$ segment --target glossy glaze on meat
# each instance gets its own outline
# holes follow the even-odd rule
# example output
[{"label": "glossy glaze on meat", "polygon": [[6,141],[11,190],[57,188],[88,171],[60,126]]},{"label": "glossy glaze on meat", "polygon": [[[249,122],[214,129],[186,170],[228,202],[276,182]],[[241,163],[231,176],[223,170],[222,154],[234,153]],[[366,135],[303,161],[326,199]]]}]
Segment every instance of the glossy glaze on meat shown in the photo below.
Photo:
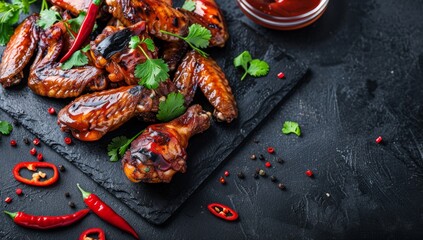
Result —
[{"label": "glossy glaze on meat", "polygon": [[168,123],[157,124],[149,126],[144,132],[131,143],[130,149],[126,152],[122,161],[123,170],[128,179],[133,182],[164,183],[170,182],[174,174],[178,172],[186,172],[186,161],[187,157],[186,150],[189,138],[194,135],[202,132],[206,130],[210,127],[210,113],[203,111],[200,105],[193,105],[188,109],[186,113]]},{"label": "glossy glaze on meat", "polygon": [[196,87],[200,88],[203,93],[215,109],[213,114],[218,120],[223,121],[230,122],[238,116],[238,111],[235,99],[228,81],[224,73],[214,60],[210,58],[206,58],[194,51],[190,51],[184,58],[175,75],[174,83],[179,90],[185,97],[187,104],[191,101],[195,93]]},{"label": "glossy glaze on meat", "polygon": [[164,30],[176,34],[184,36],[187,34],[188,24],[188,19],[186,15],[179,11],[173,8],[165,2],[158,0],[106,0],[106,3],[109,7],[109,11],[114,17],[118,19],[127,27],[143,20],[147,22],[147,29],[150,34],[160,39],[167,41],[177,41],[178,38],[165,34],[161,33],[160,30]]},{"label": "glossy glaze on meat", "polygon": [[49,0],[50,3],[63,9],[66,9],[70,11],[76,16],[82,11],[87,12],[89,4],[90,4],[91,0]]},{"label": "glossy glaze on meat", "polygon": [[8,44],[7,45],[5,50],[1,59],[0,68],[0,82],[4,87],[8,87],[14,85],[19,84],[23,76],[23,72],[24,67],[28,64],[37,48],[38,40],[39,38],[38,33],[39,29],[35,22],[39,19],[38,13],[28,17],[17,27]]},{"label": "glossy glaze on meat", "polygon": [[195,10],[192,12],[182,9],[180,10],[188,16],[191,23],[197,23],[201,25],[210,30],[212,35],[209,46],[211,47],[215,46],[222,47],[224,46],[229,36],[223,15],[220,10],[220,9],[215,0],[192,0],[195,4]]},{"label": "glossy glaze on meat", "polygon": [[160,55],[163,60],[167,63],[170,71],[172,72],[176,70],[179,65],[179,64],[187,52],[188,50],[188,45],[185,41],[181,40],[178,41],[165,43],[160,50]]}]

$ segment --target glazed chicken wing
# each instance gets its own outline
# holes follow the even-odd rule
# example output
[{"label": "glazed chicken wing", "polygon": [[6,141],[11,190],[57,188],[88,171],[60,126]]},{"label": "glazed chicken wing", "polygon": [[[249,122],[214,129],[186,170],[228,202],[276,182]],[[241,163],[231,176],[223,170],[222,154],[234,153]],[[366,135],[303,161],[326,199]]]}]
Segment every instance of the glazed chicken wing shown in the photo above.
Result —
[{"label": "glazed chicken wing", "polygon": [[186,161],[187,157],[186,150],[189,138],[194,135],[202,132],[208,129],[210,125],[210,113],[203,111],[200,105],[193,105],[188,109],[186,113],[168,123],[157,124],[149,126],[144,132],[131,143],[131,147],[125,154],[122,160],[123,170],[130,181],[135,182],[162,183],[160,182],[169,183],[176,172],[186,172]]},{"label": "glazed chicken wing", "polygon": [[160,32],[160,30],[164,30],[176,34],[184,36],[187,32],[188,24],[187,16],[181,12],[173,8],[165,2],[158,0],[106,0],[106,3],[109,7],[109,11],[113,16],[121,21],[126,27],[142,21],[146,21],[148,32],[158,38],[167,41],[177,41],[178,38]]},{"label": "glazed chicken wing", "polygon": [[28,63],[32,57],[37,47],[38,41],[38,33],[39,29],[36,23],[39,18],[39,15],[34,14],[25,19],[17,28],[11,38],[7,45],[2,57],[0,65],[0,82],[4,87],[8,87],[14,85],[19,84],[23,76],[23,69]]},{"label": "glazed chicken wing", "polygon": [[190,51],[183,60],[176,73],[174,81],[176,86],[185,97],[187,105],[193,98],[197,86],[199,87],[208,100],[213,106],[215,108],[214,115],[218,120],[223,121],[230,122],[238,116],[238,111],[235,99],[228,81],[225,76],[224,72],[222,70],[213,59],[204,57],[195,51]]}]

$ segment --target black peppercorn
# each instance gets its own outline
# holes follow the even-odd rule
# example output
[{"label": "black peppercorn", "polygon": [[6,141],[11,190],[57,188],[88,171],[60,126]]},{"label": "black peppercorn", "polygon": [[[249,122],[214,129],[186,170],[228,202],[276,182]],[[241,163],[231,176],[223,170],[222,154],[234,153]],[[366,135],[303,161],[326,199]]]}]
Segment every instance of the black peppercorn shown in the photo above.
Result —
[{"label": "black peppercorn", "polygon": [[283,159],[281,158],[277,158],[277,160],[276,161],[281,164],[284,163]]},{"label": "black peppercorn", "polygon": [[254,179],[258,179],[259,177],[260,176],[256,173],[254,173],[253,176]]},{"label": "black peppercorn", "polygon": [[69,198],[70,197],[70,193],[69,192],[65,192],[65,197]]},{"label": "black peppercorn", "polygon": [[261,153],[259,156],[259,159],[263,161],[264,160],[266,159],[264,157]]},{"label": "black peppercorn", "polygon": [[244,176],[243,172],[240,172],[237,174],[238,178],[243,179],[245,178],[245,174]]},{"label": "black peppercorn", "polygon": [[16,120],[13,120],[13,125],[17,127],[21,126],[20,125],[20,122]]},{"label": "black peppercorn", "polygon": [[259,168],[256,168],[255,173],[258,174],[259,174],[260,170]]},{"label": "black peppercorn", "polygon": [[276,182],[277,180],[277,178],[276,177],[272,175],[270,178],[272,182]]},{"label": "black peppercorn", "polygon": [[76,207],[75,203],[71,201],[68,203],[69,207],[74,208]]},{"label": "black peppercorn", "polygon": [[279,183],[278,186],[279,189],[284,190],[285,189],[285,185],[281,183]]},{"label": "black peppercorn", "polygon": [[27,145],[31,144],[30,143],[29,139],[25,137],[24,139],[23,137],[23,142]]},{"label": "black peppercorn", "polygon": [[65,167],[63,165],[59,165],[58,167],[61,172],[64,172],[65,171]]}]

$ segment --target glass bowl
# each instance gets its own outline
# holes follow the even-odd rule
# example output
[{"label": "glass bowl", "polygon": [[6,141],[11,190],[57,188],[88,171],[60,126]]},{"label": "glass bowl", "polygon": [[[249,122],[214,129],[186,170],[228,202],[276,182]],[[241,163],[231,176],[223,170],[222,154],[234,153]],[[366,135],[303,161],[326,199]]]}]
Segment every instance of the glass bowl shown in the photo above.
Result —
[{"label": "glass bowl", "polygon": [[[244,14],[253,21],[258,24],[268,28],[279,30],[292,30],[302,28],[307,26],[313,23],[320,18],[325,11],[327,7],[329,0],[321,0],[319,4],[314,8],[307,12],[299,15],[291,16],[278,16],[275,14],[268,14],[263,11],[252,5],[246,0],[237,0],[238,5]],[[254,1],[256,0],[249,0]]]}]

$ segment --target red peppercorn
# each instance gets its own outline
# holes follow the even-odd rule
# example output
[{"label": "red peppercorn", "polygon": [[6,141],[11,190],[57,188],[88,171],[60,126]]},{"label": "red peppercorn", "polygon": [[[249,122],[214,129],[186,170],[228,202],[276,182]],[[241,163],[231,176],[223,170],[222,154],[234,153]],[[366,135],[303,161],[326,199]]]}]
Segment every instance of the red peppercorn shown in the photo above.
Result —
[{"label": "red peppercorn", "polygon": [[283,72],[279,72],[281,73],[278,73],[277,77],[280,79],[284,78],[285,76]]},{"label": "red peppercorn", "polygon": [[226,182],[226,180],[222,177],[220,177],[219,181],[221,184],[225,184]]},{"label": "red peppercorn", "polygon": [[65,137],[64,140],[65,144],[70,145],[72,143],[72,139],[69,137]]},{"label": "red peppercorn", "polygon": [[268,169],[269,168],[272,166],[270,162],[266,162],[265,165]]},{"label": "red peppercorn", "polygon": [[273,154],[275,150],[274,149],[273,147],[268,147],[267,150],[268,153]]},{"label": "red peppercorn", "polygon": [[377,144],[380,144],[382,141],[383,140],[381,136],[380,136],[378,137],[377,137],[375,141],[376,141]]},{"label": "red peppercorn", "polygon": [[10,197],[6,197],[5,202],[7,203],[11,203],[12,202],[12,198]]},{"label": "red peppercorn", "polygon": [[48,108],[48,112],[51,116],[52,115],[56,114],[56,112],[54,108],[53,107],[49,107],[51,108]]},{"label": "red peppercorn", "polygon": [[30,154],[34,156],[37,152],[38,151],[34,148],[33,147],[30,151]]},{"label": "red peppercorn", "polygon": [[227,178],[230,174],[229,171],[225,171],[224,174]]},{"label": "red peppercorn", "polygon": [[305,173],[308,177],[312,177],[314,175],[312,171],[311,170],[307,170]]},{"label": "red peppercorn", "polygon": [[36,137],[33,141],[33,144],[37,146],[40,144],[40,140],[37,138]]},{"label": "red peppercorn", "polygon": [[15,190],[15,191],[17,195],[22,195],[22,189],[18,188]]},{"label": "red peppercorn", "polygon": [[43,154],[41,153],[40,152],[37,156],[37,160],[39,161],[43,161]]},{"label": "red peppercorn", "polygon": [[11,140],[10,143],[11,146],[15,147],[17,144],[16,140]]}]

